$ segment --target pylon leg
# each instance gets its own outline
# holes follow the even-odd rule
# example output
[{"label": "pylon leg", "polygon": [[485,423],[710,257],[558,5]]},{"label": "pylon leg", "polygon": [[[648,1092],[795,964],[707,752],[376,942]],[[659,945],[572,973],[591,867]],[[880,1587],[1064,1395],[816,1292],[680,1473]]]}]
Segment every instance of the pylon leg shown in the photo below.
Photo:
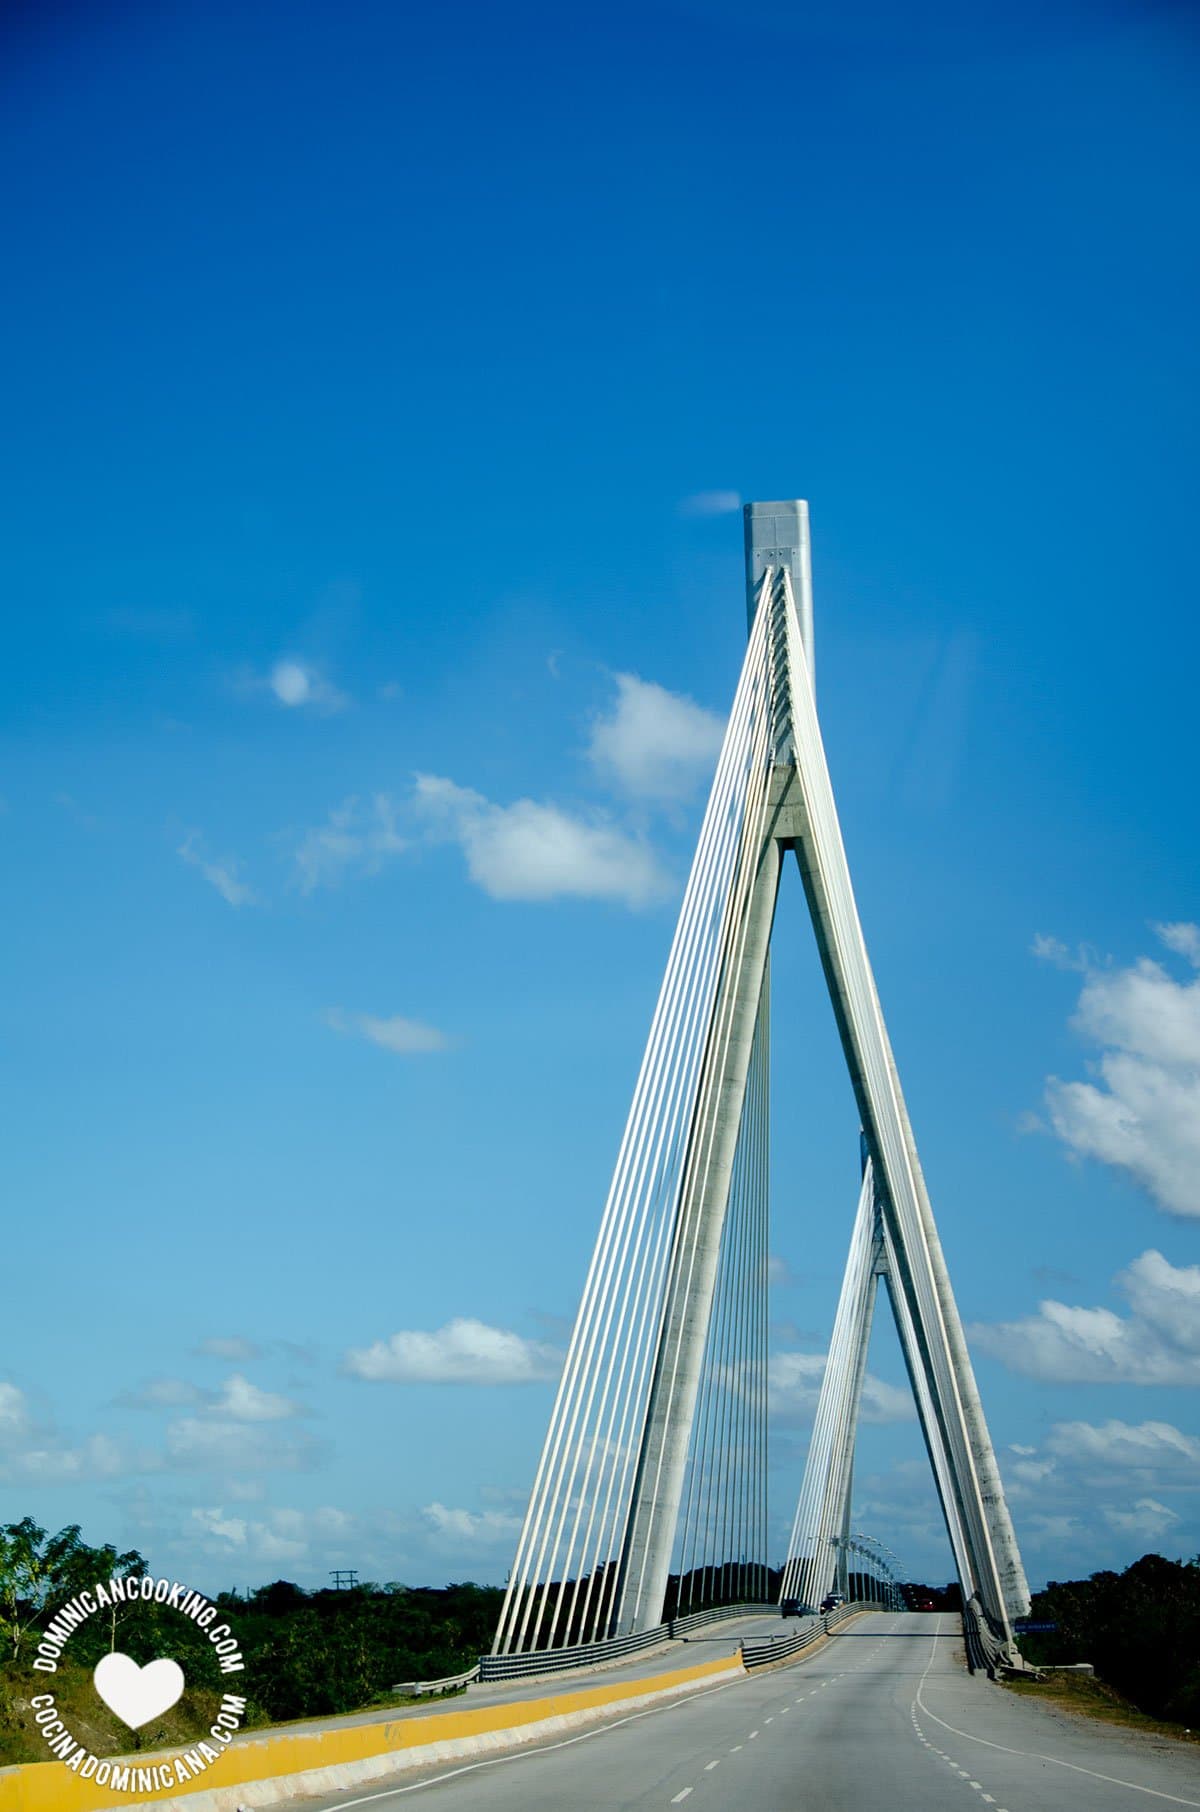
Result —
[{"label": "pylon leg", "polygon": [[780,849],[772,837],[760,847],[740,954],[722,983],[691,1135],[664,1314],[638,1460],[621,1570],[615,1633],[622,1635],[655,1625],[661,1617],[684,1482],[694,1414],[711,1317],[720,1248],[758,1008],[768,954],[780,872]]},{"label": "pylon leg", "polygon": [[877,1261],[880,1243],[871,1165],[868,1161],[865,1170],[792,1533],[781,1583],[780,1598],[816,1607],[835,1584],[844,1591],[850,1515],[854,1446],[877,1288]]}]

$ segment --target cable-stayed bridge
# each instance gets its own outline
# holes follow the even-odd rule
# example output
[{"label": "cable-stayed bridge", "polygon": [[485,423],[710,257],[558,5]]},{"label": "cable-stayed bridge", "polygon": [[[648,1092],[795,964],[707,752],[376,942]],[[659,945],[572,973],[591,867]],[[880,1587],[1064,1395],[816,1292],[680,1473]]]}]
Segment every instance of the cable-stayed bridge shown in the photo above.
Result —
[{"label": "cable-stayed bridge", "polygon": [[[710,1606],[782,1600],[813,1607],[849,1581],[857,1538],[850,1528],[854,1448],[875,1300],[881,1278],[895,1321],[963,1595],[997,1653],[1015,1658],[1014,1622],[1029,1611],[1028,1590],[858,916],[816,709],[808,506],[792,501],[745,506],[747,646],[666,968],[495,1636],[496,1659],[636,1637]],[[769,1565],[766,1492],[767,1254],[769,1198],[770,952],[780,875],[788,852],[795,856],[861,1122],[860,1186],[839,1305],[790,1542],[782,1569]]]}]

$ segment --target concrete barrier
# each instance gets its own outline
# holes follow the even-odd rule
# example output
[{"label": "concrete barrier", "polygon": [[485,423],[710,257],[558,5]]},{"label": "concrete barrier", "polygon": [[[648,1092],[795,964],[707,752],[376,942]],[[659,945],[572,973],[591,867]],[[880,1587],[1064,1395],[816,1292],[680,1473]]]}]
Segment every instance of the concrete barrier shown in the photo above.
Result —
[{"label": "concrete barrier", "polygon": [[[293,1798],[383,1781],[391,1775],[441,1762],[496,1753],[602,1721],[616,1711],[681,1696],[718,1680],[743,1675],[740,1657],[736,1653],[680,1670],[541,1697],[296,1734],[275,1730],[244,1736],[190,1786],[164,1789],[137,1797],[81,1780],[61,1762],[33,1763],[0,1770],[0,1812],[136,1812],[140,1806],[155,1805],[181,1812],[228,1812],[277,1804]],[[178,1749],[132,1758],[130,1766],[165,1762],[185,1751]]]}]

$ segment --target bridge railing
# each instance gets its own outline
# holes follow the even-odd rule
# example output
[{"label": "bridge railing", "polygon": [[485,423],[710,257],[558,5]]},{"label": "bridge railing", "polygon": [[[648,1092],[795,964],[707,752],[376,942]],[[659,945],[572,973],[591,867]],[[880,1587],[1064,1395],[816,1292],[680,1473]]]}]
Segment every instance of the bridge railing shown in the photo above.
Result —
[{"label": "bridge railing", "polygon": [[814,1615],[802,1621],[802,1626],[793,1634],[758,1640],[744,1641],[742,1645],[743,1665],[749,1670],[769,1665],[797,1654],[821,1639],[849,1617],[861,1611],[879,1609],[876,1604],[865,1601],[854,1601],[822,1615]]},{"label": "bridge railing", "polygon": [[742,1603],[712,1608],[667,1621],[646,1631],[633,1635],[573,1646],[506,1655],[480,1656],[479,1675],[481,1682],[512,1679],[604,1665],[684,1637],[708,1625],[745,1616],[768,1613],[775,1606],[763,1603]]},{"label": "bridge railing", "polygon": [[479,1677],[480,1668],[478,1664],[458,1674],[435,1680],[401,1682],[391,1688],[392,1693],[410,1696],[421,1696],[434,1695],[458,1689],[467,1685]]},{"label": "bridge railing", "polygon": [[776,1602],[772,1601],[743,1601],[730,1605],[704,1609],[668,1620],[667,1627],[672,1637],[681,1637],[708,1625],[736,1619],[744,1616],[770,1614],[778,1609]]},{"label": "bridge railing", "polygon": [[983,1671],[994,1681],[999,1669],[1012,1665],[1013,1659],[1010,1651],[997,1635],[977,1597],[963,1605],[961,1614],[968,1668],[971,1673]]}]

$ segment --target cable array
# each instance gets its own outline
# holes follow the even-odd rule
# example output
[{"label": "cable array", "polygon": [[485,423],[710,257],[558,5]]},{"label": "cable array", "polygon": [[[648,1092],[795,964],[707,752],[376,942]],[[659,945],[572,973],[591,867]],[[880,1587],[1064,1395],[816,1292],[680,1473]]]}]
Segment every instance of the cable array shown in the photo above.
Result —
[{"label": "cable array", "polygon": [[705,1161],[695,1138],[720,1052],[727,993],[721,983],[737,968],[763,835],[785,675],[779,673],[781,630],[767,577],[760,590],[744,661],[648,1039],[500,1617],[493,1652],[508,1653],[575,1643],[608,1635],[615,1615],[622,1553],[653,1375],[660,1369],[666,1295],[688,1271],[694,1238],[694,1177]]},{"label": "cable array", "polygon": [[759,581],[747,650],[501,1613],[493,1652],[511,1655],[653,1628],[673,1594],[680,1612],[757,1592],[765,1579],[765,1301],[769,1037],[768,952],[782,844],[795,848],[862,1119],[868,1161],[781,1592],[815,1602],[829,1587],[848,1531],[854,1443],[878,1275],[885,1275],[966,1599],[977,1593],[997,1630],[1028,1608],[1028,1592],[862,934],[816,712],[808,657],[787,564],[767,567]]},{"label": "cable array", "polygon": [[779,1595],[817,1607],[834,1584],[838,1544],[846,1535],[855,1436],[876,1287],[875,1262],[878,1249],[877,1220],[873,1167],[869,1158],[865,1165],[860,1196],[801,1488]]},{"label": "cable array", "polygon": [[688,1480],[676,1543],[676,1615],[718,1604],[767,1598],[767,1501],[766,1497],[768,1181],[769,1147],[769,965],[759,1000],[746,1091],[721,1249],[714,1307],[688,1461]]}]

